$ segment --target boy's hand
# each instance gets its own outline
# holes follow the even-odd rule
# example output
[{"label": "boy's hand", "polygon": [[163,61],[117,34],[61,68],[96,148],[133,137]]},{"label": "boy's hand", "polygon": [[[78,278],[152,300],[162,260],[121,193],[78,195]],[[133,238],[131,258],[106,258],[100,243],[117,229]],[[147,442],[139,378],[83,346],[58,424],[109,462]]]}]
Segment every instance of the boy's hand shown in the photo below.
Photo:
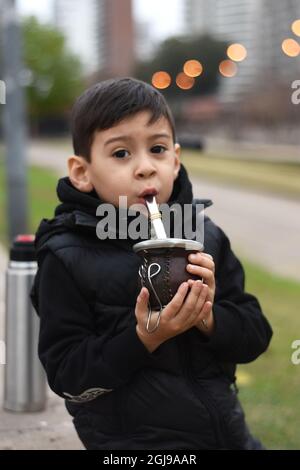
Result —
[{"label": "boy's hand", "polygon": [[[146,330],[146,325],[148,313],[148,305],[149,293],[147,288],[143,287],[137,299],[135,312],[137,321],[137,326],[136,328],[137,334],[149,352],[153,352],[158,346],[167,340],[193,327],[198,325],[203,317],[202,311],[208,294],[208,288],[200,280],[194,282],[189,292],[189,286],[187,282],[181,284],[173,298],[163,310],[161,314],[159,326],[154,332],[149,334]],[[153,323],[149,326],[151,327],[155,324],[158,312],[153,312],[151,318]]]},{"label": "boy's hand", "polygon": [[[214,262],[212,256],[206,253],[198,253],[189,255],[190,264],[187,265],[187,271],[202,278],[204,283],[207,287],[207,297],[205,302],[203,306],[202,313],[201,321],[196,325],[202,332],[208,335],[212,333],[214,325],[214,321],[212,308],[214,300],[215,292],[215,267]],[[191,285],[196,281],[188,280],[189,284]]]}]

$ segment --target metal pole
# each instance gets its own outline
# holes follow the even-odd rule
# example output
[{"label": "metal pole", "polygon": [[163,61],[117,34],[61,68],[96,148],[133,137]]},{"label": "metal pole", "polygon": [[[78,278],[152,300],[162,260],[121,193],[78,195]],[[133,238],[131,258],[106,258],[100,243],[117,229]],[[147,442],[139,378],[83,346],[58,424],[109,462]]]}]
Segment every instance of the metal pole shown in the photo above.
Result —
[{"label": "metal pole", "polygon": [[11,241],[18,233],[27,233],[27,200],[26,167],[25,154],[27,141],[26,137],[25,110],[24,89],[22,86],[22,75],[23,69],[21,55],[21,38],[16,9],[15,0],[2,0],[2,9],[3,51],[4,80],[6,91],[6,103],[3,107],[4,117],[4,140],[6,144],[6,170],[7,192],[8,196],[7,205],[7,212],[9,236]]}]

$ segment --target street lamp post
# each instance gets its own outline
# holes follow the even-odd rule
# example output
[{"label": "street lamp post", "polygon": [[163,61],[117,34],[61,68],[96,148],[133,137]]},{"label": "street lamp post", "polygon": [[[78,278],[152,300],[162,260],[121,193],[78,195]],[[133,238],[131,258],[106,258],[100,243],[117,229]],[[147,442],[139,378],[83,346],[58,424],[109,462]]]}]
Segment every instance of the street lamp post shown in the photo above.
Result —
[{"label": "street lamp post", "polygon": [[7,201],[7,210],[9,237],[11,241],[16,235],[27,232],[27,196],[26,173],[26,133],[24,87],[22,85],[22,76],[23,68],[21,54],[21,38],[16,9],[16,4],[15,0],[2,0],[0,5],[2,21],[3,37],[3,56],[4,78],[6,97],[5,104],[3,105],[4,123],[4,138],[6,145],[6,163]]}]

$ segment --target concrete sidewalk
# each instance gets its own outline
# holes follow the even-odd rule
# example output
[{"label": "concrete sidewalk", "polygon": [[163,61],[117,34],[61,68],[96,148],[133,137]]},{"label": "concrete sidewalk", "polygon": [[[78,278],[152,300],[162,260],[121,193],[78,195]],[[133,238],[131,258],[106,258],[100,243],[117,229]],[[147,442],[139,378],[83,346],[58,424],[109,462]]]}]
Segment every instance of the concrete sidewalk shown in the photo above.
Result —
[{"label": "concrete sidewalk", "polygon": [[[48,389],[48,398],[46,410],[42,412],[26,413],[18,413],[8,412],[3,410],[4,365],[0,365],[0,450],[61,450],[84,449],[78,437],[72,423],[72,419],[65,409],[63,400]],[[0,245],[0,340],[5,341],[5,302],[4,298],[5,294],[5,272],[7,264],[7,254]]]}]

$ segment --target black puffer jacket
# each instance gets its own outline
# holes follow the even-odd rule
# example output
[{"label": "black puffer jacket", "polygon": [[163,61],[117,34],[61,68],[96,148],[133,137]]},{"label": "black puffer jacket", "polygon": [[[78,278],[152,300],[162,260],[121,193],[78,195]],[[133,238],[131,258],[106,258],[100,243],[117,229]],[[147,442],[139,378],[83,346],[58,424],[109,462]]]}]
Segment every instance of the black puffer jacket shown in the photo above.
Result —
[{"label": "black puffer jacket", "polygon": [[[99,240],[96,236],[96,225],[99,220],[94,215],[100,202],[95,193],[84,194],[74,188],[67,177],[58,183],[58,195],[62,203],[56,210],[56,217],[51,220],[43,220],[38,230],[36,240],[39,268],[31,298],[41,319],[39,350],[39,356],[45,368],[51,388],[66,400],[67,409],[74,417],[74,424],[81,439],[88,449],[252,449],[260,446],[250,435],[245,424],[243,414],[232,386],[236,363],[245,363],[253,360],[266,350],[273,333],[255,298],[244,292],[244,275],[241,265],[232,252],[227,237],[209,218],[205,217],[205,251],[213,256],[216,264],[216,293],[214,306],[215,330],[209,340],[194,328],[164,343],[152,354],[147,351],[136,335],[135,304],[139,289],[138,270],[141,259],[132,251],[133,240]],[[192,203],[192,188],[183,166],[174,186],[170,202]]]}]

